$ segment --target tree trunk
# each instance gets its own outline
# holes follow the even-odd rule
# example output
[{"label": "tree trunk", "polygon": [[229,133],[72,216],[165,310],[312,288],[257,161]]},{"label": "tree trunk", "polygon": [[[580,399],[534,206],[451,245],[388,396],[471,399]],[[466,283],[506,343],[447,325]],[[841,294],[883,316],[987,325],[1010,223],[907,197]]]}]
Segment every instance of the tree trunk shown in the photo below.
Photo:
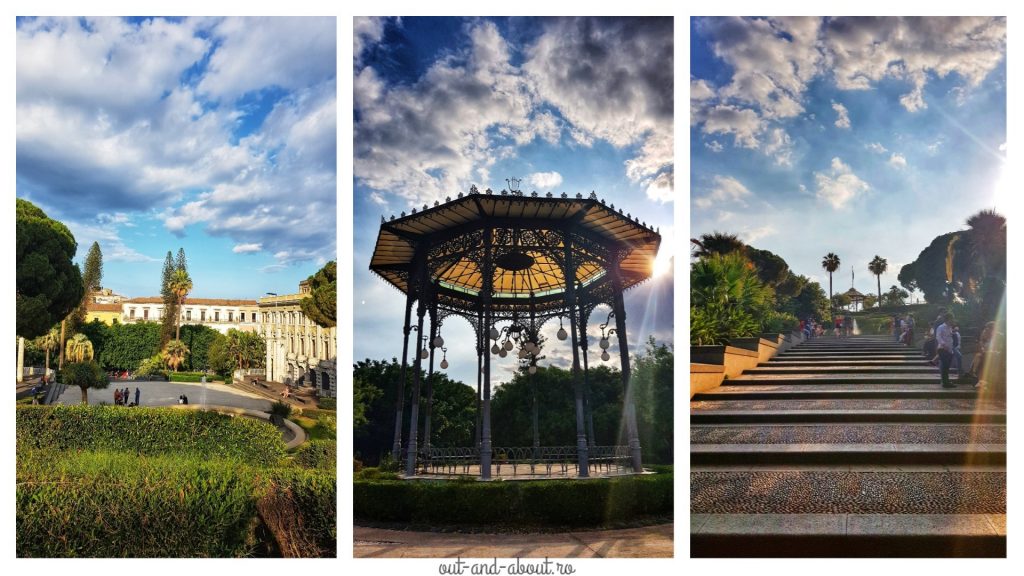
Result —
[{"label": "tree trunk", "polygon": [[44,377],[45,376],[48,378],[49,365],[50,355],[50,349],[46,347],[45,352]]},{"label": "tree trunk", "polygon": [[81,391],[82,404],[88,405],[88,388],[86,387],[80,387]]},{"label": "tree trunk", "polygon": [[877,283],[879,297],[878,306],[881,307],[882,305],[881,295],[880,282],[880,274],[876,276],[876,277],[878,281],[878,285]]},{"label": "tree trunk", "polygon": [[182,299],[183,298],[179,298],[178,306],[178,310],[175,311],[176,317],[176,334],[175,339],[180,341],[180,332],[181,312],[181,308],[183,304]]},{"label": "tree trunk", "polygon": [[66,320],[62,320],[61,325],[61,329],[59,347],[59,370],[63,370],[64,360],[64,351],[65,329]]},{"label": "tree trunk", "polygon": [[832,273],[830,270],[830,282],[829,286],[830,286],[829,292],[830,308],[830,313],[833,318],[834,316],[834,305],[833,294],[832,277]]}]

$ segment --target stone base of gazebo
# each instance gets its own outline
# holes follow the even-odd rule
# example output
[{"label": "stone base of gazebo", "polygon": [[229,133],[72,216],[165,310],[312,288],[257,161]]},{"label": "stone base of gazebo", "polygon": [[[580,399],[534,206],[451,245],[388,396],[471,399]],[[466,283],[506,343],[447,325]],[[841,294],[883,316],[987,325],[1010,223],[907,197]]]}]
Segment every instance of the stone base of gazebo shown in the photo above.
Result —
[{"label": "stone base of gazebo", "polygon": [[[580,476],[575,446],[558,446],[553,447],[530,447],[496,448],[490,466],[490,478],[506,480],[604,478],[642,474],[647,472],[635,472],[630,463],[628,446],[598,446],[589,448],[587,475]],[[426,452],[417,461],[416,474],[402,476],[407,479],[481,478],[483,469],[480,463],[479,451],[472,448],[431,448],[428,456]]]},{"label": "stone base of gazebo", "polygon": [[[588,479],[620,477],[647,474],[653,473],[646,470],[638,474],[633,471],[631,467],[615,465],[609,466],[592,466],[588,477],[580,478],[576,465],[567,466],[564,470],[561,466],[552,466],[550,470],[545,466],[535,466],[532,470],[529,465],[519,464],[515,466],[511,465],[491,465],[491,480],[524,480],[579,479],[584,480]],[[474,478],[480,479],[481,469],[478,464],[466,466],[458,466],[456,470],[447,471],[441,467],[422,470],[414,476],[401,476],[407,480],[434,480]]]}]

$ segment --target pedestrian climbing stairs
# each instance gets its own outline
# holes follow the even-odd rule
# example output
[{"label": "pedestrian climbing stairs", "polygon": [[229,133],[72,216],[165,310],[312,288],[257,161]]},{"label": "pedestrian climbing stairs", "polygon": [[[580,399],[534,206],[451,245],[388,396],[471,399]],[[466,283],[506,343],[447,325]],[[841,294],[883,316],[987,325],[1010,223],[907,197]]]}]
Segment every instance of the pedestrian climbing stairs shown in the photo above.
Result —
[{"label": "pedestrian climbing stairs", "polygon": [[913,350],[881,337],[855,337],[847,339],[814,338],[691,399],[691,555],[695,557],[856,557],[1006,556],[1006,401],[966,385],[951,389],[940,388],[938,370]]}]

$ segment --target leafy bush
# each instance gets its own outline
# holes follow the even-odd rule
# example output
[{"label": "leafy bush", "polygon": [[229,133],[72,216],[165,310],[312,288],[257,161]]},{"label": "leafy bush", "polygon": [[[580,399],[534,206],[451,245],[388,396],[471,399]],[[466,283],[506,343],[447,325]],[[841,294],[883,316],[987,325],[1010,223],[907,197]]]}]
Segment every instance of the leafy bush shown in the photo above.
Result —
[{"label": "leafy bush", "polygon": [[290,404],[281,401],[277,401],[272,404],[270,412],[271,416],[277,416],[282,418],[286,418],[291,415],[292,407]]},{"label": "leafy bush", "polygon": [[167,376],[166,365],[161,354],[156,354],[141,361],[135,371],[135,375],[143,377],[160,375],[161,376]]},{"label": "leafy bush", "polygon": [[66,364],[60,374],[61,382],[68,386],[73,386],[85,389],[91,388],[96,389],[106,388],[109,384],[109,380],[106,374],[95,361],[91,361],[81,362],[73,362]]},{"label": "leafy bush", "polygon": [[395,472],[387,471],[380,468],[372,467],[363,468],[361,467],[355,471],[354,480],[364,480],[368,481],[377,480],[399,480],[399,475]]},{"label": "leafy bush", "polygon": [[365,469],[356,474],[353,497],[355,519],[375,521],[470,525],[495,524],[525,526],[596,526],[652,515],[671,514],[673,505],[673,475],[669,473],[583,481],[561,480],[518,482],[403,481],[372,478],[371,469]]},{"label": "leafy bush", "polygon": [[295,463],[302,467],[312,469],[336,470],[337,466],[337,442],[333,440],[311,440],[297,447],[295,454]]},{"label": "leafy bush", "polygon": [[102,452],[66,453],[55,459],[50,452],[19,452],[17,475],[17,555],[21,557],[249,557],[257,550],[261,524],[273,538],[272,546],[286,556],[334,556],[336,545],[336,475],[316,470],[255,468],[230,461],[200,457],[165,456],[142,458],[130,454]]},{"label": "leafy bush", "polygon": [[178,409],[105,406],[58,406],[18,406],[16,417],[16,439],[18,451],[35,449],[72,450],[100,450],[121,451],[145,455],[182,453],[205,457],[231,458],[254,464],[274,465],[283,457],[284,447],[279,431],[262,421],[241,417],[235,418],[211,412]]},{"label": "leafy bush", "polygon": [[772,311],[774,292],[758,278],[756,267],[740,252],[722,255],[716,254],[701,258],[691,266],[691,345],[722,344],[732,338],[753,336],[761,332],[764,321]]},{"label": "leafy bush", "polygon": [[799,320],[792,314],[776,312],[771,312],[766,317],[763,324],[763,331],[769,333],[789,333],[799,328]]},{"label": "leafy bush", "polygon": [[323,397],[318,399],[318,407],[323,410],[328,410],[337,411],[337,398]]}]

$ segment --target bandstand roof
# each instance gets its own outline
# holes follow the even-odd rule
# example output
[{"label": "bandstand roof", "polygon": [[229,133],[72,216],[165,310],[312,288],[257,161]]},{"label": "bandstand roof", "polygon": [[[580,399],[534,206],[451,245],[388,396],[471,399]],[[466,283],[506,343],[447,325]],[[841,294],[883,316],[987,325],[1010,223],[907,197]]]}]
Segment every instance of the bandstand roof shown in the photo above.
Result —
[{"label": "bandstand roof", "polygon": [[848,296],[853,300],[863,300],[865,297],[865,295],[861,293],[854,288],[850,288],[847,292],[843,293]]},{"label": "bandstand roof", "polygon": [[407,293],[417,251],[428,250],[428,272],[438,288],[439,301],[448,308],[474,308],[484,286],[482,256],[486,230],[490,229],[494,262],[493,299],[507,306],[543,306],[544,302],[559,302],[566,286],[561,264],[564,247],[563,238],[569,232],[577,265],[576,284],[591,291],[608,282],[607,264],[613,254],[620,254],[623,289],[627,289],[649,278],[661,239],[657,231],[598,199],[596,195],[574,197],[536,194],[479,192],[472,188],[470,193],[382,222],[370,266],[371,270],[400,291]]}]

